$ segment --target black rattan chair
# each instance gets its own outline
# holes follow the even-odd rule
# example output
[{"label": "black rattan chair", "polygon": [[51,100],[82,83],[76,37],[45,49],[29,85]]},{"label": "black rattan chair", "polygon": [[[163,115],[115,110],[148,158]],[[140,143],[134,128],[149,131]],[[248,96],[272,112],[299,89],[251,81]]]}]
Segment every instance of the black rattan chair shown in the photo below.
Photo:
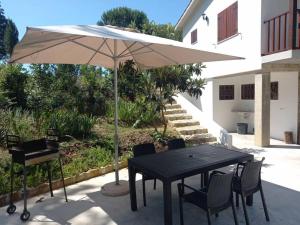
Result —
[{"label": "black rattan chair", "polygon": [[[263,162],[265,158],[263,157],[261,161],[250,162],[239,164],[238,164],[237,168],[236,173],[233,180],[233,189],[236,194],[236,205],[238,208],[239,204],[239,195],[241,195],[242,202],[246,223],[248,225],[250,225],[249,220],[246,208],[245,199],[248,196],[260,191],[262,201],[265,214],[266,220],[269,221],[269,217],[267,208],[266,204],[262,187],[261,178],[261,169]],[[242,169],[241,173],[239,173],[240,166]]]},{"label": "black rattan chair", "polygon": [[[235,173],[230,173],[226,174],[218,171],[211,172],[211,174],[207,188],[202,188],[204,189],[197,190],[189,186],[178,183],[178,188],[179,197],[180,219],[180,224],[182,225],[184,224],[183,213],[183,204],[182,206],[183,201],[191,203],[196,205],[206,211],[207,216],[208,224],[211,225],[211,215],[215,214],[217,217],[219,212],[226,209],[231,206],[233,213],[235,225],[238,225],[235,209],[233,201],[232,182],[233,174]],[[193,191],[184,195],[184,189],[186,188]]]},{"label": "black rattan chair", "polygon": [[[134,157],[139,157],[145,155],[151,154],[155,154],[156,153],[154,144],[152,143],[147,143],[143,144],[135,145],[133,148],[133,153]],[[151,176],[146,174],[139,171],[136,172],[143,174],[142,175],[143,195],[143,202],[145,207],[146,205],[146,199],[145,182],[148,180],[154,180],[154,186],[153,184],[154,191],[156,188],[156,178],[155,178]]]},{"label": "black rattan chair", "polygon": [[168,141],[168,149],[171,150],[183,148],[187,147],[186,146],[185,141],[181,138],[177,138],[179,139],[173,139]]},{"label": "black rattan chair", "polygon": [[[187,147],[186,146],[185,141],[181,138],[177,138],[179,139],[173,139],[169,140],[167,144],[168,144],[168,150],[173,150],[183,148]],[[184,184],[184,179],[181,179],[182,184]]]}]

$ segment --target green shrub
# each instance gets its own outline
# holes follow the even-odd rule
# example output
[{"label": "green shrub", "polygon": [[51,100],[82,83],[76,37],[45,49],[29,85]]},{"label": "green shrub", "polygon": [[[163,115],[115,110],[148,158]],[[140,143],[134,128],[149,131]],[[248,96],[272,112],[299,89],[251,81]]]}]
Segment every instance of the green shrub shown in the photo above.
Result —
[{"label": "green shrub", "polygon": [[[121,99],[120,99],[119,103],[118,112],[119,120],[124,124],[128,126],[132,126],[136,128],[139,128],[145,126],[152,125],[157,122],[160,121],[160,117],[156,110],[154,105],[150,103],[139,103],[138,101],[134,102],[128,101]],[[114,104],[112,101],[109,105],[109,108],[107,112],[107,116],[113,118],[114,114]]]},{"label": "green shrub", "polygon": [[9,109],[3,110],[4,109],[0,110],[0,119],[1,117],[0,125],[0,129],[3,135],[5,133],[12,134],[20,136],[22,140],[26,141],[37,137],[42,135],[36,128],[35,118],[34,118],[33,114],[28,111],[19,109]]},{"label": "green shrub", "polygon": [[77,137],[82,138],[87,137],[91,134],[93,126],[94,126],[96,122],[96,118],[92,116],[89,116],[84,114],[80,114],[75,111],[59,110],[53,112],[47,116],[46,121],[47,121],[45,125],[47,129],[49,128],[53,128],[57,129],[60,135],[70,135],[74,137]]}]

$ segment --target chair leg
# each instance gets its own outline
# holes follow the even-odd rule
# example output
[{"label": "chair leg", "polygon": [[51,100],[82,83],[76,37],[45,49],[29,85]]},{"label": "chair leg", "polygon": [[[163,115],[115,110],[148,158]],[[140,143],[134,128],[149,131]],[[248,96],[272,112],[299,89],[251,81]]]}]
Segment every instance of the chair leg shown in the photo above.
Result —
[{"label": "chair leg", "polygon": [[261,184],[260,186],[260,192],[262,201],[265,214],[266,220],[269,221],[270,221],[268,212],[266,204],[264,195],[263,190]]},{"label": "chair leg", "polygon": [[236,193],[236,207],[239,207],[239,195],[240,194]]},{"label": "chair leg", "polygon": [[146,196],[145,185],[145,181],[143,176],[142,180],[142,184],[143,188],[142,186],[143,190],[143,203],[145,207],[146,205]]},{"label": "chair leg", "polygon": [[27,212],[27,173],[25,164],[24,163],[23,170],[23,188],[24,194],[23,192],[24,196],[24,211],[22,212]]},{"label": "chair leg", "polygon": [[67,194],[66,191],[64,179],[63,170],[62,164],[60,156],[59,156],[58,160],[59,160],[60,169],[61,175],[61,180],[63,184],[64,193],[66,202],[68,202]]},{"label": "chair leg", "polygon": [[245,220],[246,221],[246,225],[250,225],[248,216],[246,208],[245,200],[245,196],[244,198],[243,194],[241,194],[242,203],[244,212]]},{"label": "chair leg", "polygon": [[207,217],[208,225],[212,225],[211,224],[210,214],[209,209],[206,214],[207,214]]},{"label": "chair leg", "polygon": [[180,217],[180,225],[184,225],[183,211],[182,198],[183,197],[179,196],[179,203]]},{"label": "chair leg", "polygon": [[47,165],[48,177],[49,186],[51,197],[53,197],[53,193],[52,182],[51,170],[49,162],[47,162],[46,165]]},{"label": "chair leg", "polygon": [[153,189],[156,190],[156,179],[154,179]]},{"label": "chair leg", "polygon": [[235,225],[238,225],[238,222],[236,213],[233,198],[232,201],[232,205],[231,203],[234,218]]},{"label": "chair leg", "polygon": [[10,182],[11,180],[10,193],[10,205],[13,205],[13,192],[14,186],[13,188],[14,180],[14,163],[12,159],[11,166],[11,172],[10,177],[11,175],[10,180],[11,178]]}]

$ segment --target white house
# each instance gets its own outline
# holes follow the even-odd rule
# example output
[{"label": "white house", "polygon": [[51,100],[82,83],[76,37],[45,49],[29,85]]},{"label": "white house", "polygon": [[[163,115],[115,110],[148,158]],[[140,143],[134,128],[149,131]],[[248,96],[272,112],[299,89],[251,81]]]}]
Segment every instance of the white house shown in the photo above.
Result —
[{"label": "white house", "polygon": [[183,31],[183,42],[189,43],[202,48],[244,57],[245,60],[207,63],[202,75],[208,81],[201,99],[194,99],[184,94],[180,95],[177,101],[191,114],[205,126],[216,136],[222,138],[223,134],[236,131],[236,124],[245,121],[248,125],[248,133],[255,133],[255,144],[261,146],[268,146],[270,137],[280,140],[284,139],[284,132],[289,131],[293,132],[294,143],[300,143],[300,91],[299,87],[300,73],[300,0],[191,0],[175,27]]}]

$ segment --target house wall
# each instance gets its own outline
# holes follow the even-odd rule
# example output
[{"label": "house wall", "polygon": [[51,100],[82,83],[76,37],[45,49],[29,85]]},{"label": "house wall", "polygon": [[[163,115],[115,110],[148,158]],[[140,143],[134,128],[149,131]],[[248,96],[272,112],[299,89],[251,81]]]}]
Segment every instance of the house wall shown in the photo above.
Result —
[{"label": "house wall", "polygon": [[[208,67],[203,70],[202,76],[208,80],[207,85],[200,99],[196,100],[184,94],[180,95],[177,100],[186,110],[215,136],[221,139],[224,133],[236,131],[236,123],[241,122],[248,122],[248,132],[254,132],[254,100],[241,100],[241,84],[247,84],[254,83],[254,74],[251,75],[251,71],[262,69],[262,60],[261,53],[265,50],[266,46],[267,29],[263,23],[264,21],[289,10],[289,0],[238,0],[238,35],[222,42],[218,43],[217,38],[217,14],[235,2],[237,0],[203,0],[204,3],[191,15],[183,30],[183,42],[190,44],[190,34],[194,29],[198,29],[198,42],[194,45],[202,49],[211,50],[244,57],[246,59],[233,61],[204,63]],[[279,81],[279,100],[271,100],[270,134],[272,138],[284,140],[284,131],[292,131],[296,142],[297,132],[298,83],[298,77],[296,72],[273,72],[271,75],[271,81]],[[219,84],[235,84],[235,96],[234,100],[219,101]],[[238,73],[249,72],[249,75],[222,77],[225,75]],[[209,25],[201,16],[204,12],[209,18]],[[300,0],[298,0],[298,8],[300,8]],[[248,113],[243,113],[240,111],[248,111]]]},{"label": "house wall", "polygon": [[271,100],[271,118],[270,122],[271,126],[271,137],[276,139],[283,140],[284,138],[284,131],[292,131],[293,133],[294,142],[298,141],[297,140],[297,118],[298,96],[298,72],[272,72],[271,75],[271,81],[279,81],[279,100]]},{"label": "house wall", "polygon": [[[238,56],[244,57],[246,60],[239,60],[220,62],[204,63],[208,67],[203,72],[203,76],[209,78],[223,75],[236,73],[261,69],[261,23],[261,0],[238,0],[238,34],[235,36],[225,41],[218,43],[217,38],[217,14],[235,2],[237,0],[226,0],[218,1],[206,0],[204,4],[197,9],[192,15],[184,27],[183,32],[183,42],[190,44],[190,33],[197,28],[198,32],[198,42],[194,45],[203,49],[212,50]],[[209,25],[200,17],[203,12],[209,17]]]},{"label": "house wall", "polygon": [[[254,74],[252,75],[248,75],[224,78],[220,78],[209,81],[202,95],[199,99],[192,98],[185,94],[181,95],[177,100],[193,117],[195,119],[199,120],[202,126],[207,127],[210,133],[219,138],[225,133],[230,132],[236,132],[236,123],[243,122],[248,123],[248,133],[254,133],[254,100],[241,100],[241,85],[254,83]],[[270,130],[270,134],[273,139],[284,140],[284,131],[292,131],[294,140],[295,142],[297,139],[297,113],[298,91],[298,72],[271,72],[271,81],[278,81],[279,86],[278,91],[279,95],[278,100],[271,100]],[[219,85],[235,85],[235,89],[234,100],[219,100]]]},{"label": "house wall", "polygon": [[[248,123],[248,131],[253,133],[254,120],[253,115],[254,117],[254,100],[241,100],[241,84],[250,84],[254,83],[254,75],[246,75],[244,76],[240,76],[228,78],[218,79],[214,79],[214,86],[213,97],[214,105],[213,103],[214,112],[213,117],[214,121],[224,128],[229,132],[236,132],[236,123],[243,122]],[[219,100],[219,85],[234,85],[234,100]],[[242,113],[247,112],[249,113]]]}]

